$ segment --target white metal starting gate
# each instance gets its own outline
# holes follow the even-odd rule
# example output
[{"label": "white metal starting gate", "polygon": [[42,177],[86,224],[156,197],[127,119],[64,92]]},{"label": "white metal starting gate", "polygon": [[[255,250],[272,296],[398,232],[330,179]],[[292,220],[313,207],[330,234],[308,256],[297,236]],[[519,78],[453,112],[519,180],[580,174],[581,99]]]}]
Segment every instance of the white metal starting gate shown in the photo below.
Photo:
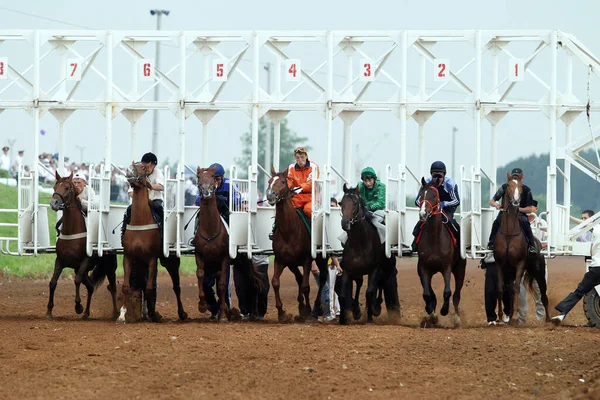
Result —
[{"label": "white metal starting gate", "polygon": [[[179,157],[176,172],[166,167],[164,253],[180,255],[192,251],[195,206],[185,206],[186,135],[189,117],[196,116],[203,126],[200,166],[208,164],[209,123],[217,114],[235,112],[249,116],[252,128],[252,153],[247,178],[241,179],[235,166],[230,171],[234,188],[246,202],[230,202],[231,255],[270,252],[269,236],[275,209],[258,202],[258,169],[270,170],[270,157],[262,167],[258,159],[258,120],[265,115],[274,125],[273,142],[267,141],[274,168],[279,171],[280,123],[290,112],[322,115],[323,142],[310,145],[324,149],[321,175],[313,184],[312,255],[339,253],[340,213],[329,205],[336,174],[352,186],[358,180],[353,171],[352,125],[360,118],[377,113],[391,118],[399,141],[397,155],[380,175],[386,186],[387,256],[408,254],[418,210],[406,201],[416,195],[421,176],[426,176],[431,156],[425,152],[426,125],[434,115],[453,113],[467,119],[472,129],[469,140],[460,144],[474,159],[455,178],[461,189],[461,239],[463,256],[482,258],[494,213],[486,204],[497,188],[496,173],[500,121],[515,113],[548,117],[537,128],[548,133],[549,166],[547,182],[548,254],[579,254],[587,251],[573,242],[577,236],[600,221],[600,216],[569,230],[571,169],[574,165],[598,182],[600,167],[583,159],[579,153],[594,144],[598,134],[578,118],[588,107],[593,119],[600,107],[586,91],[586,83],[600,74],[600,61],[573,36],[557,30],[498,31],[494,30],[414,31],[124,31],[0,30],[0,101],[1,125],[8,114],[21,110],[30,114],[33,145],[27,152],[32,171],[19,170],[18,236],[0,238],[2,252],[24,254],[53,251],[47,225],[47,205],[39,204],[38,168],[40,119],[49,112],[59,124],[59,171],[64,167],[66,123],[74,113],[92,113],[103,118],[103,162],[96,171],[92,165],[89,181],[96,194],[88,216],[88,253],[120,250],[120,225],[126,205],[109,202],[113,165],[114,136],[127,133],[113,130],[114,120],[121,114],[130,124],[131,159],[136,159],[137,123],[149,110],[162,110],[175,116],[172,131],[177,132]],[[338,174],[333,155],[334,120],[343,122],[343,163]],[[158,68],[145,44],[159,42],[172,48],[175,55]],[[260,80],[265,62],[274,66],[274,81]],[[564,179],[563,205],[557,202],[557,179]],[[565,124],[564,146],[558,140],[558,120]],[[151,98],[154,87],[162,87],[161,97]],[[584,129],[577,136],[572,132],[579,120]],[[408,148],[408,138],[418,139],[414,151]],[[483,120],[489,121],[490,135],[483,134]],[[483,193],[482,180],[489,182],[489,193]],[[565,160],[563,169],[557,168],[557,159]]]}]

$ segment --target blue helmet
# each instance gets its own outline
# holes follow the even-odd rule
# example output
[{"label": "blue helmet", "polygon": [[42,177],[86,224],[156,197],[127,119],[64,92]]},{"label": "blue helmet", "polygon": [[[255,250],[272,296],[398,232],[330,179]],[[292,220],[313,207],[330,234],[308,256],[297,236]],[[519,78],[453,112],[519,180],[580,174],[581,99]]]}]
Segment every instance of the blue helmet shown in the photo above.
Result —
[{"label": "blue helmet", "polygon": [[214,166],[215,170],[216,168],[214,176],[217,177],[222,177],[225,175],[225,171],[222,165],[218,163],[214,163],[210,165],[209,168],[213,168]]},{"label": "blue helmet", "polygon": [[434,162],[433,162],[430,168],[430,173],[439,172],[443,172],[445,175],[446,173],[446,168],[445,164],[441,161],[436,161]]}]

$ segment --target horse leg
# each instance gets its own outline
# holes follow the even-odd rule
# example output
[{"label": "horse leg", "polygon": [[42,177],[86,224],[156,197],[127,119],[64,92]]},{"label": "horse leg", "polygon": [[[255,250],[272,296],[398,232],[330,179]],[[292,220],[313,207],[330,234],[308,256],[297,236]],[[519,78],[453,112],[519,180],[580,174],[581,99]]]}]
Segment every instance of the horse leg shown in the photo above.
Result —
[{"label": "horse leg", "polygon": [[182,321],[186,320],[188,317],[187,313],[184,310],[181,299],[180,276],[179,274],[180,260],[178,257],[171,256],[167,258],[161,258],[161,263],[167,270],[171,279],[173,292],[175,293],[177,302],[177,308],[179,320]]},{"label": "horse leg", "polygon": [[122,323],[126,323],[125,317],[127,310],[126,305],[129,294],[130,288],[130,277],[131,273],[132,261],[131,257],[127,255],[124,255],[123,260],[123,265],[124,273],[122,287],[122,306],[120,310],[120,314],[116,322]]},{"label": "horse leg", "polygon": [[149,260],[148,267],[148,278],[146,284],[145,293],[145,297],[147,305],[148,311],[148,317],[151,322],[159,322],[161,318],[160,314],[156,310],[157,289],[154,284],[157,275],[158,257],[154,257]]},{"label": "horse leg", "polygon": [[421,283],[423,290],[423,298],[425,302],[425,310],[428,316],[429,315],[433,314],[435,310],[435,306],[433,304],[431,282],[431,276],[429,272],[424,271],[421,262],[418,262],[418,272]]},{"label": "horse leg", "polygon": [[[342,326],[348,324],[348,314],[350,300],[352,299],[352,280],[347,272],[344,270],[342,274],[341,281],[341,286],[339,295],[340,309],[340,317],[339,321]],[[357,286],[359,287],[357,281]]]},{"label": "horse leg", "polygon": [[200,313],[204,313],[208,310],[204,291],[203,284],[205,273],[205,263],[197,253],[195,257],[197,268],[196,273],[198,284],[199,296],[198,309]]},{"label": "horse leg", "polygon": [[[326,299],[325,303],[329,305],[329,310],[325,310],[323,302],[324,297],[322,292],[325,286],[329,284],[329,268],[327,264],[327,260],[320,257],[316,261],[319,270],[318,287],[317,295],[315,299],[313,310],[313,316],[316,318],[321,315],[330,316],[333,307],[330,303],[329,299]],[[333,288],[329,286],[329,291],[333,290]]]},{"label": "horse leg", "polygon": [[230,266],[230,260],[229,255],[222,260],[221,267],[221,271],[218,283],[218,296],[220,305],[219,318],[219,322],[228,322],[228,306],[226,300],[228,289],[228,274]]},{"label": "horse leg", "polygon": [[75,312],[78,314],[82,314],[84,310],[83,306],[81,305],[80,288],[81,283],[82,279],[80,276],[82,269],[80,265],[79,268],[75,268],[75,276],[74,280],[75,288]]},{"label": "horse leg", "polygon": [[83,283],[87,290],[87,297],[86,306],[82,318],[85,320],[89,318],[90,313],[90,309],[92,297],[94,291],[94,287],[88,274],[88,270],[90,267],[103,268],[97,265],[98,264],[97,259],[93,261],[90,257],[86,257],[81,266],[79,272],[76,277],[76,279]]},{"label": "horse leg", "polygon": [[522,261],[517,264],[515,282],[514,280],[512,291],[512,305],[511,310],[509,316],[509,324],[514,324],[518,323],[518,318],[513,318],[513,315],[518,315],[519,309],[519,302],[520,288],[525,268],[525,261]]},{"label": "horse leg", "polygon": [[57,282],[61,274],[64,267],[61,264],[57,256],[55,261],[55,265],[53,275],[49,283],[49,299],[47,307],[47,312],[45,317],[49,319],[53,318],[52,312],[54,305],[54,296],[55,290],[57,286]]},{"label": "horse leg", "polygon": [[497,296],[497,306],[498,310],[497,313],[498,319],[501,323],[503,320],[503,306],[504,284],[504,275],[500,263],[496,262],[497,286],[496,290]]},{"label": "horse leg", "polygon": [[113,309],[112,319],[115,320],[118,316],[116,301],[116,286],[117,282],[116,280],[117,260],[116,255],[110,254],[112,255],[104,255],[98,262],[103,263],[109,264],[105,266],[106,272],[107,277],[109,284],[107,288],[111,294]]},{"label": "horse leg", "polygon": [[375,313],[375,306],[378,287],[379,282],[380,278],[380,269],[381,268],[377,267],[370,272],[368,276],[367,288],[366,295],[367,317],[367,323],[369,324],[373,323],[373,316]]},{"label": "horse leg", "polygon": [[271,284],[275,293],[276,307],[278,311],[278,316],[279,322],[287,322],[289,318],[284,310],[280,295],[280,277],[283,271],[284,267],[278,260],[275,256],[274,265],[274,270]]},{"label": "horse leg", "polygon": [[362,312],[359,300],[360,292],[362,286],[364,281],[362,275],[361,277],[355,280],[356,284],[356,290],[355,295],[353,299],[352,306],[352,311],[354,320],[359,320],[362,316]]},{"label": "horse leg", "polygon": [[459,306],[462,288],[464,281],[466,269],[466,261],[458,256],[458,260],[454,266],[452,273],[454,275],[455,285],[455,291],[452,297],[455,314],[454,319],[454,326],[459,328],[461,324]]},{"label": "horse leg", "polygon": [[301,317],[305,318],[311,315],[311,310],[309,298],[310,290],[310,281],[312,260],[310,258],[303,266],[303,270],[302,279],[300,287],[300,291],[303,297],[303,301],[299,303],[299,313]]},{"label": "horse leg", "polygon": [[446,316],[449,311],[451,292],[450,282],[451,280],[451,265],[448,265],[444,270],[443,276],[444,280],[444,286],[443,297],[444,301],[440,313],[442,316]]}]

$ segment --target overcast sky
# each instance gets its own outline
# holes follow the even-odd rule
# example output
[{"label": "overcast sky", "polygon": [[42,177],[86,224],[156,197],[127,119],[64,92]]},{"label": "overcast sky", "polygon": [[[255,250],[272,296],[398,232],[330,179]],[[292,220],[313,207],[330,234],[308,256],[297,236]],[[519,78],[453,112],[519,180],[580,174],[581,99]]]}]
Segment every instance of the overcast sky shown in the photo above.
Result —
[{"label": "overcast sky", "polygon": [[[317,1],[307,0],[300,2],[229,0],[225,1],[178,1],[104,0],[100,2],[30,0],[21,2],[0,1],[0,15],[3,29],[82,29],[146,30],[155,28],[156,19],[149,14],[149,8],[167,8],[171,14],[163,20],[163,30],[259,30],[282,29],[304,30],[495,29],[557,29],[573,34],[595,54],[600,55],[598,16],[600,12],[600,1],[511,1],[485,2],[480,0],[468,1]],[[382,172],[386,164],[398,165],[399,125],[397,118],[389,112],[362,116],[353,124],[354,142],[358,147],[362,162]],[[433,116],[426,126],[427,151],[424,163],[428,164],[436,159],[442,159],[450,165],[451,132],[453,126],[457,128],[457,164],[474,164],[473,131],[473,118],[463,112]],[[521,114],[505,118],[498,127],[500,132],[498,162],[502,164],[520,156],[548,151],[548,120],[544,115]],[[103,156],[104,130],[102,116],[88,113],[73,114],[66,124],[68,135],[67,155],[78,162],[81,154],[76,145],[85,147],[83,155],[86,161],[99,162]],[[228,167],[241,150],[239,137],[248,127],[250,120],[244,113],[221,113],[211,120],[209,146],[212,162],[220,162]],[[309,138],[308,144],[315,150],[309,156],[322,165],[325,156],[324,119],[316,113],[290,115],[290,127],[299,134]],[[16,139],[15,148],[32,149],[31,118],[24,111],[9,111],[0,114],[0,144]],[[176,160],[178,152],[177,139],[178,121],[171,113],[165,112],[161,115],[159,160]],[[123,116],[115,118],[114,135],[120,142],[113,145],[113,161],[122,164],[130,162],[129,126]],[[187,161],[193,165],[201,151],[201,124],[194,116],[187,121]],[[42,118],[41,128],[47,133],[41,138],[41,150],[54,153],[58,148],[58,124],[49,114]],[[151,113],[146,113],[139,123],[136,153],[140,156],[151,147]],[[409,120],[409,165],[417,168],[417,125]],[[335,122],[334,165],[341,167],[342,123]],[[585,68],[576,69],[575,90],[581,97],[585,90]],[[168,66],[176,63],[176,49],[165,48],[162,59]],[[392,89],[389,84],[373,84],[373,98]],[[574,137],[586,133],[586,122],[581,117],[574,128]],[[460,90],[451,83],[441,95],[460,96]],[[483,121],[483,146],[489,143],[489,124]],[[536,90],[515,93],[516,97],[529,98]],[[564,124],[558,122],[559,142],[563,143]],[[6,48],[11,61],[19,57],[13,48]],[[456,66],[467,51],[458,47]],[[409,69],[418,69],[418,58],[413,56]],[[251,76],[251,62],[239,64]],[[545,76],[544,65],[537,65],[537,75]],[[595,80],[591,90],[600,93],[600,84]],[[489,162],[489,155],[484,155],[482,163],[485,169]],[[149,44],[145,50],[152,56],[155,48]],[[375,46],[372,50],[374,59],[378,53]],[[520,56],[528,56],[524,47]],[[309,53],[306,64],[313,61]],[[451,50],[445,57],[454,56]],[[260,80],[266,79],[265,71]],[[245,58],[251,59],[250,51]]]}]

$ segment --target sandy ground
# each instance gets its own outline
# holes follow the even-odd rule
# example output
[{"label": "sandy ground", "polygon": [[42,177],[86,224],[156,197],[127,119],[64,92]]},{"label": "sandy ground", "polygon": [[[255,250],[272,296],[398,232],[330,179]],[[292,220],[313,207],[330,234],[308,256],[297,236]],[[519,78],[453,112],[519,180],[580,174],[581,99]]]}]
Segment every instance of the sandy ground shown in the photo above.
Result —
[{"label": "sandy ground", "polygon": [[[165,320],[158,324],[143,323],[118,325],[110,320],[110,297],[105,284],[94,296],[91,320],[83,321],[74,313],[74,287],[69,279],[60,280],[56,295],[53,321],[44,319],[48,293],[48,281],[0,278],[0,388],[2,398],[113,398],[117,397],[286,399],[413,398],[433,399],[476,398],[600,398],[600,330],[582,327],[587,321],[579,304],[561,327],[538,323],[531,312],[526,326],[487,327],[483,303],[484,272],[473,261],[469,261],[461,305],[462,329],[451,329],[450,317],[440,317],[442,328],[422,329],[418,325],[425,312],[414,259],[403,259],[398,264],[398,279],[403,318],[397,323],[388,323],[385,310],[374,325],[355,324],[348,326],[317,323],[278,324],[271,290],[267,322],[258,323],[212,323],[197,311],[197,285],[193,276],[183,277],[182,299],[191,320],[178,323],[174,298],[165,270],[159,279],[159,310]],[[575,287],[585,271],[583,258],[558,258],[549,261],[549,297],[552,306]],[[283,274],[282,295],[286,311],[297,312],[296,287],[290,271]],[[441,297],[442,278],[438,275],[434,279],[436,293]]]}]

